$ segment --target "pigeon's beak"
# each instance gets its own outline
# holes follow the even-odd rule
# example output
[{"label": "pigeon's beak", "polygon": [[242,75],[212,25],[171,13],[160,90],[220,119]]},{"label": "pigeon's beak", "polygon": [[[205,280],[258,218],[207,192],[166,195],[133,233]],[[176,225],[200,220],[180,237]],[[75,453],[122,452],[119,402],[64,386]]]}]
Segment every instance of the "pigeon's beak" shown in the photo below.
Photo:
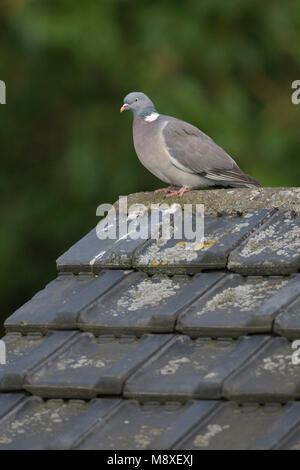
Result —
[{"label": "pigeon's beak", "polygon": [[129,107],[130,106],[126,103],[120,108],[120,112],[126,111]]}]

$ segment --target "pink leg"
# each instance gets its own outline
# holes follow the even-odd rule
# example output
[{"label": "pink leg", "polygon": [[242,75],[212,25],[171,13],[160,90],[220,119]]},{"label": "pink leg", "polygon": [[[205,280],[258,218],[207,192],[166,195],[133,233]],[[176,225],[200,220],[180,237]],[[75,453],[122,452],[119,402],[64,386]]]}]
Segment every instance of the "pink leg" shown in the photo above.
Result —
[{"label": "pink leg", "polygon": [[174,190],[175,186],[171,185],[171,186],[158,189],[153,192],[157,193],[170,192]]},{"label": "pink leg", "polygon": [[190,191],[188,190],[190,189],[185,186],[184,186],[178,190],[173,190],[173,191],[166,195],[166,197],[171,197],[176,195],[180,195],[179,196],[181,199],[183,195],[186,191]]}]

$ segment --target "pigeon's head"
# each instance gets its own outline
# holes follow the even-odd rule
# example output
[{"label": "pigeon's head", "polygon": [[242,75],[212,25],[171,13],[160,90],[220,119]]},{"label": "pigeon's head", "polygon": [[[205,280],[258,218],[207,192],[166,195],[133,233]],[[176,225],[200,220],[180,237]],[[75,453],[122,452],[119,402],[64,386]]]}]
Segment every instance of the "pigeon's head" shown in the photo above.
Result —
[{"label": "pigeon's head", "polygon": [[120,112],[127,110],[131,110],[135,117],[143,118],[152,114],[156,112],[155,108],[152,102],[144,93],[138,92],[131,92],[124,98],[123,105],[120,110]]}]

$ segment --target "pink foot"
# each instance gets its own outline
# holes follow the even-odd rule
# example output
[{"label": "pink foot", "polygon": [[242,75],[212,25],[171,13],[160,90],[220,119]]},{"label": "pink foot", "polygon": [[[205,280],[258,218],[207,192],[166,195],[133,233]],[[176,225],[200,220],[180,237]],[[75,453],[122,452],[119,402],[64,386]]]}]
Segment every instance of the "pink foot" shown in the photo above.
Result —
[{"label": "pink foot", "polygon": [[155,190],[154,192],[157,193],[170,192],[174,190],[175,186],[168,186],[170,187],[166,187]]},{"label": "pink foot", "polygon": [[180,195],[179,196],[181,199],[183,195],[186,191],[190,191],[188,190],[190,189],[185,186],[184,186],[178,190],[174,190],[170,192],[165,196],[167,197],[171,197],[176,195]]}]

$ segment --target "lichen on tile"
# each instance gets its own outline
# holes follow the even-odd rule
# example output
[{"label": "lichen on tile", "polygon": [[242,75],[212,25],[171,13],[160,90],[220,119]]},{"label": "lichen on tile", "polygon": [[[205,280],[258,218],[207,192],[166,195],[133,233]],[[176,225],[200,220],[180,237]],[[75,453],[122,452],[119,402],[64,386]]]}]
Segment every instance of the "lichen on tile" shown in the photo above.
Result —
[{"label": "lichen on tile", "polygon": [[78,357],[68,358],[61,358],[56,365],[57,370],[62,371],[70,368],[71,369],[77,369],[85,367],[92,367],[101,368],[106,366],[107,364],[104,360],[95,358],[89,358],[85,355],[82,355]]},{"label": "lichen on tile", "polygon": [[256,234],[251,237],[241,251],[240,255],[244,258],[246,258],[264,253],[268,251],[275,253],[284,260],[286,258],[291,258],[294,254],[298,254],[300,250],[300,227],[292,219],[287,217],[283,220],[279,220],[271,224],[264,229],[259,230]]},{"label": "lichen on tile", "polygon": [[212,299],[208,300],[204,308],[197,312],[197,315],[200,316],[208,312],[218,310],[231,311],[234,309],[239,309],[239,311],[250,311],[262,305],[267,300],[288,283],[288,279],[274,280],[257,279],[234,287],[227,288],[215,295]]},{"label": "lichen on tile", "polygon": [[177,359],[171,360],[160,370],[160,372],[162,375],[166,375],[173,374],[179,369],[182,364],[191,362],[190,361],[190,359],[186,357],[182,357]]},{"label": "lichen on tile", "polygon": [[270,372],[270,373],[278,375],[279,374],[286,377],[288,373],[288,375],[299,376],[300,369],[300,365],[293,364],[292,359],[292,354],[287,354],[283,352],[281,353],[279,352],[267,357],[265,357],[256,369],[255,373],[258,377],[262,375],[265,376],[266,372]]},{"label": "lichen on tile", "polygon": [[135,286],[131,288],[118,300],[117,305],[119,307],[125,308],[130,311],[135,311],[147,306],[155,306],[160,304],[164,299],[169,298],[175,295],[181,286],[179,282],[174,281],[166,276],[162,276],[157,279],[145,279]]},{"label": "lichen on tile", "polygon": [[66,423],[75,413],[86,405],[83,401],[81,403],[77,403],[76,407],[72,407],[70,404],[64,403],[60,399],[59,402],[50,400],[45,403],[42,402],[33,408],[25,411],[24,413],[20,412],[15,416],[4,422],[0,430],[0,444],[11,444],[18,436],[23,439],[29,434],[30,434],[34,443],[34,435],[38,436],[42,432],[53,435],[58,431],[58,425]]},{"label": "lichen on tile", "polygon": [[195,447],[208,447],[210,443],[210,440],[218,434],[224,431],[225,430],[230,428],[230,426],[228,425],[210,424],[208,425],[207,426],[207,430],[204,434],[200,434],[196,435],[196,436],[193,443]]},{"label": "lichen on tile", "polygon": [[201,242],[197,241],[195,242],[179,241],[172,246],[165,248],[166,242],[153,244],[148,247],[144,253],[140,254],[138,261],[138,265],[150,265],[155,266],[163,264],[175,264],[182,261],[189,262],[197,259],[199,250],[200,252],[206,251],[218,241],[217,237],[213,236],[205,239]]}]

